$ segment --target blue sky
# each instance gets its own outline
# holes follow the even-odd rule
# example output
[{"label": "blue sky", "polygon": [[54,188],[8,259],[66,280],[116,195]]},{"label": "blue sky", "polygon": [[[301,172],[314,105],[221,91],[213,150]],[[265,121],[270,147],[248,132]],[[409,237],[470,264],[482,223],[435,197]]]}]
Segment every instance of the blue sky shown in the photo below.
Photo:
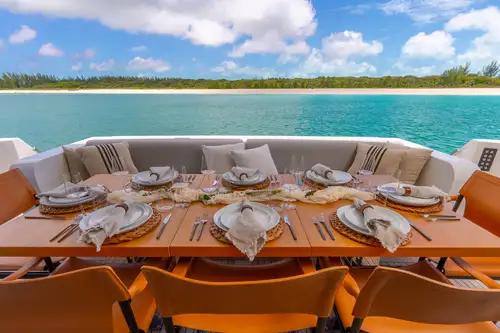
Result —
[{"label": "blue sky", "polygon": [[198,78],[295,77],[338,76],[428,75],[441,73],[444,69],[470,61],[475,71],[492,60],[500,60],[500,0],[299,0],[99,0],[0,0],[0,72],[48,73],[60,76],[89,75],[130,75]]}]

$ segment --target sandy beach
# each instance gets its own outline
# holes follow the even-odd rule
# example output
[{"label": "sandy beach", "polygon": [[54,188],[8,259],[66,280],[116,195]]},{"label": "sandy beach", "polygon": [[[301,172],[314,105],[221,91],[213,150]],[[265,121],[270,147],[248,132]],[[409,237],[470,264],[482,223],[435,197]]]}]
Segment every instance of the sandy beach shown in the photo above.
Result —
[{"label": "sandy beach", "polygon": [[437,88],[433,89],[425,88],[420,89],[99,89],[77,90],[0,90],[0,94],[195,94],[218,95],[258,94],[293,94],[316,95],[439,95],[490,96],[500,96],[500,88]]}]

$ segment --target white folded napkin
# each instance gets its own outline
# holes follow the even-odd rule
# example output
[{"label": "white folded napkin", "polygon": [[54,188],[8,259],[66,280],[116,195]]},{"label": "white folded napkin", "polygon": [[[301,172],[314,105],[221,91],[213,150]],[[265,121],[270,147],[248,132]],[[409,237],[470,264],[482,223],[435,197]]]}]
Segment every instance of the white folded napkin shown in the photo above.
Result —
[{"label": "white folded napkin", "polygon": [[[94,195],[96,196],[105,195],[106,191],[104,187],[97,185],[87,185],[85,186],[80,184],[76,184],[68,182],[66,184],[68,192],[69,193],[81,192],[88,191],[90,196]],[[52,190],[40,193],[36,196],[39,198],[43,197],[66,198],[67,196],[65,191],[64,184],[61,185]],[[82,200],[86,198],[80,198],[77,200]]]},{"label": "white folded napkin", "polygon": [[259,170],[257,169],[248,168],[244,167],[233,167],[231,170],[235,175],[237,178],[243,181],[254,176]]},{"label": "white folded napkin", "polygon": [[150,173],[144,172],[138,173],[136,176],[138,180],[144,183],[154,183],[164,178],[169,174],[172,172],[172,168],[169,166],[165,166],[163,167],[150,167],[149,169]]},{"label": "white folded napkin", "polygon": [[406,236],[406,234],[401,231],[399,227],[393,224],[389,217],[376,211],[371,205],[367,205],[365,201],[355,198],[354,203],[355,208],[361,211],[364,217],[364,222],[368,229],[373,232],[373,236],[379,240],[383,247],[392,253],[400,247]]},{"label": "white folded napkin", "polygon": [[100,251],[105,239],[113,236],[118,233],[122,224],[125,215],[128,209],[128,204],[120,204],[111,210],[109,214],[100,219],[92,220],[90,215],[87,224],[80,222],[80,228],[82,232],[78,241],[80,242],[91,243],[95,244],[97,253]]},{"label": "white folded napkin", "polygon": [[441,198],[445,198],[449,195],[435,186],[418,186],[402,184],[399,188],[396,183],[390,184],[390,185],[395,187],[398,194],[403,195],[419,198],[426,199],[434,198],[438,197]]},{"label": "white folded napkin", "polygon": [[241,212],[236,221],[231,226],[224,236],[232,242],[235,247],[248,257],[250,261],[253,261],[255,257],[265,245],[266,237],[267,237],[265,228],[261,222],[256,218],[250,204],[243,202]]},{"label": "white folded napkin", "polygon": [[335,171],[324,165],[319,163],[314,165],[311,169],[314,172],[320,176],[326,179],[333,181],[339,181]]},{"label": "white folded napkin", "polygon": [[[67,197],[64,184],[60,185],[54,189],[44,192],[38,194],[37,196],[38,198],[45,197],[43,196],[50,197],[48,196],[59,198],[63,198]],[[73,192],[77,192],[72,188],[76,186],[74,183],[68,182],[66,185],[68,189],[68,194],[69,192],[70,187],[71,188]],[[83,187],[84,186],[78,185],[79,187]]]}]

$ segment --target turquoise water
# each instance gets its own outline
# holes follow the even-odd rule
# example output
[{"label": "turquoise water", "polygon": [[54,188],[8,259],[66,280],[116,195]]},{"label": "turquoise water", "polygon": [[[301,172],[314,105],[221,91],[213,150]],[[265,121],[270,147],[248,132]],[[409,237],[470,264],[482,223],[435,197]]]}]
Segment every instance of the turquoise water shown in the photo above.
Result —
[{"label": "turquoise water", "polygon": [[48,95],[34,94],[24,95],[0,95],[0,137],[19,137],[40,150],[44,150],[92,136],[129,135],[293,135],[316,136],[364,136],[397,137],[405,139],[447,152],[451,152],[473,138],[500,139],[500,97],[488,96],[459,96],[331,95],[143,95],[55,94]]}]

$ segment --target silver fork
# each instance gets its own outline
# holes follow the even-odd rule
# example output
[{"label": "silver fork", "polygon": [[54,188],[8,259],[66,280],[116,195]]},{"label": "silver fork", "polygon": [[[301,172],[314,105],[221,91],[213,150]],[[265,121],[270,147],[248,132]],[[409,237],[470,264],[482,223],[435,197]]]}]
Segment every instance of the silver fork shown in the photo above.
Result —
[{"label": "silver fork", "polygon": [[190,184],[193,183],[194,179],[195,180],[196,175],[191,175],[193,176],[190,176],[189,182]]},{"label": "silver fork", "polygon": [[51,242],[55,241],[58,238],[64,235],[65,236],[71,231],[79,225],[79,221],[75,221],[68,225],[62,230],[52,238],[48,241]]},{"label": "silver fork", "polygon": [[200,223],[200,218],[201,217],[197,216],[194,223],[190,234],[189,241],[192,241],[197,227]]},{"label": "silver fork", "polygon": [[208,214],[206,213],[205,212],[202,216],[201,221],[201,225],[198,231],[197,237],[197,241],[199,241],[202,235],[203,229],[206,222],[208,222]]}]

